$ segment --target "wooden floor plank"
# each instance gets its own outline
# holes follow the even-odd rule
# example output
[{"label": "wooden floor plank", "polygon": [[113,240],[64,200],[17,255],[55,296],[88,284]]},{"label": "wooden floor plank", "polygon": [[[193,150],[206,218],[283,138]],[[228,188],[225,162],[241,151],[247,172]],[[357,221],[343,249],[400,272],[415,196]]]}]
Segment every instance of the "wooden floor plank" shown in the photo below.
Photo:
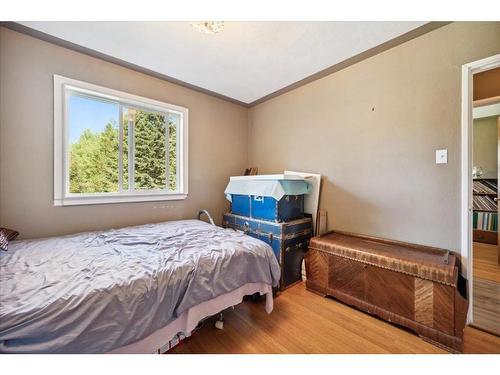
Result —
[{"label": "wooden floor plank", "polygon": [[[268,315],[264,309],[264,303],[247,301],[225,312],[225,321],[224,330],[217,330],[214,326],[214,319],[208,320],[201,329],[179,346],[173,349],[172,353],[211,353],[215,354],[244,353],[252,354],[295,353],[299,354],[318,353],[447,353],[441,349],[421,339],[413,333],[369,315],[334,300],[322,297],[307,291],[301,282],[281,293],[275,300],[274,311]],[[466,327],[464,345],[466,353],[500,353],[500,338],[480,331],[474,328]]]},{"label": "wooden floor plank", "polygon": [[464,353],[475,354],[500,354],[500,337],[485,332],[471,327],[466,327],[464,331]]},{"label": "wooden floor plank", "polygon": [[474,242],[473,247],[473,325],[492,333],[500,335],[500,266],[497,261],[497,246],[495,245]]},{"label": "wooden floor plank", "polygon": [[485,280],[474,277],[473,292],[473,317],[474,325],[484,329],[495,334],[500,335],[500,283]]},{"label": "wooden floor plank", "polygon": [[495,282],[500,283],[500,266],[498,263],[497,250],[497,246],[489,244],[474,242],[473,245],[473,263],[474,277]]},{"label": "wooden floor plank", "polygon": [[[173,349],[172,353],[208,353],[219,354],[242,353],[255,354],[294,353],[298,354],[321,353],[447,353],[441,349],[422,340],[413,333],[352,308],[337,301],[316,295],[305,290],[304,284],[300,283],[280,294],[275,300],[275,307],[273,313],[269,315],[264,310],[263,302],[245,302],[225,312],[225,323],[224,330],[217,330],[214,326],[215,319],[208,320],[201,329],[179,346]],[[500,353],[500,338],[480,331],[474,328],[466,327],[464,342],[465,351],[469,353]]]},{"label": "wooden floor plank", "polygon": [[[265,313],[263,302],[258,303],[247,301],[225,312],[225,330],[214,329],[214,319],[208,320],[201,329],[179,346],[173,349],[172,353],[298,353],[446,353],[441,349],[424,341],[411,332],[371,316],[334,300],[321,297],[306,290],[303,282],[281,293],[274,301],[275,305],[273,313],[269,315]],[[482,279],[494,282],[500,283],[500,267],[496,262],[496,246],[486,244],[474,243],[474,278]],[[500,353],[500,337],[467,326],[464,333],[464,353]],[[481,313],[484,300],[492,298],[481,294],[481,289],[475,285],[475,295],[474,306],[476,318],[487,317],[491,318],[491,309],[487,308],[485,314]]]}]

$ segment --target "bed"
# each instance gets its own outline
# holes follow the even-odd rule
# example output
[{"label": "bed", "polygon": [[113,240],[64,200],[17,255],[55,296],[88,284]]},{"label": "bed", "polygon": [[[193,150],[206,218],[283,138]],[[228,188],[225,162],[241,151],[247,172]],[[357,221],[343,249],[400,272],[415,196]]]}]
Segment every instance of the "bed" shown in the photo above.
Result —
[{"label": "bed", "polygon": [[189,333],[201,319],[241,302],[244,295],[259,293],[266,295],[266,311],[272,312],[272,287],[277,285],[280,275],[279,265],[269,245],[230,229],[225,229],[197,220],[181,220],[43,239],[14,241],[9,246],[9,251],[0,253],[0,353],[134,353],[155,352],[179,332]]}]

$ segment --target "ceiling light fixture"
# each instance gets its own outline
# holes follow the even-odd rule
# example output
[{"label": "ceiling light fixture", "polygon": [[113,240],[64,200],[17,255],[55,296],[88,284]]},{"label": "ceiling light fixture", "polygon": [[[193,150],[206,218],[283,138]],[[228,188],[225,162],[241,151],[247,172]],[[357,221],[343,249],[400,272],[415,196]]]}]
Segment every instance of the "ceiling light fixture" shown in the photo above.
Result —
[{"label": "ceiling light fixture", "polygon": [[204,33],[209,34],[214,34],[218,33],[222,31],[224,27],[224,22],[222,21],[203,21],[199,22],[190,22],[191,26],[197,30]]}]

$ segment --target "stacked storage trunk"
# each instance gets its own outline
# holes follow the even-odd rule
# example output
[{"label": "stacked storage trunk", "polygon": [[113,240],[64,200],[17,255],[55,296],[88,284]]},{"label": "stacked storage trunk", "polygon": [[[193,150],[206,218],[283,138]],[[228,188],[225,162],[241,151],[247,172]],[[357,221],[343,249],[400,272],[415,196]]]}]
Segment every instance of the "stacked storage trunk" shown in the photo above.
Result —
[{"label": "stacked storage trunk", "polygon": [[308,194],[310,187],[306,182],[297,177],[279,175],[257,176],[232,177],[225,194],[231,202],[231,213],[224,214],[223,226],[229,228],[242,231],[269,244],[272,248],[281,267],[281,275],[280,290],[288,287],[301,280],[301,265],[304,254],[307,249],[312,233],[312,218],[304,216],[304,194]]}]

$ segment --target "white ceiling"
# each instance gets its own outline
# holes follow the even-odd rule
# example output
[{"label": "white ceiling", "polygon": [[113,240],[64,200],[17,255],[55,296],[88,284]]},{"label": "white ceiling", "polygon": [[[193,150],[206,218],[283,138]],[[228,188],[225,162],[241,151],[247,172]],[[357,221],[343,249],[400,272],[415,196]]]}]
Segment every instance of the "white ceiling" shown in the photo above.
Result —
[{"label": "white ceiling", "polygon": [[19,22],[24,25],[65,40],[140,66],[156,72],[246,103],[252,102],[322,70],[425,24],[425,22],[226,22],[222,32],[214,35],[200,33],[187,22]]}]

